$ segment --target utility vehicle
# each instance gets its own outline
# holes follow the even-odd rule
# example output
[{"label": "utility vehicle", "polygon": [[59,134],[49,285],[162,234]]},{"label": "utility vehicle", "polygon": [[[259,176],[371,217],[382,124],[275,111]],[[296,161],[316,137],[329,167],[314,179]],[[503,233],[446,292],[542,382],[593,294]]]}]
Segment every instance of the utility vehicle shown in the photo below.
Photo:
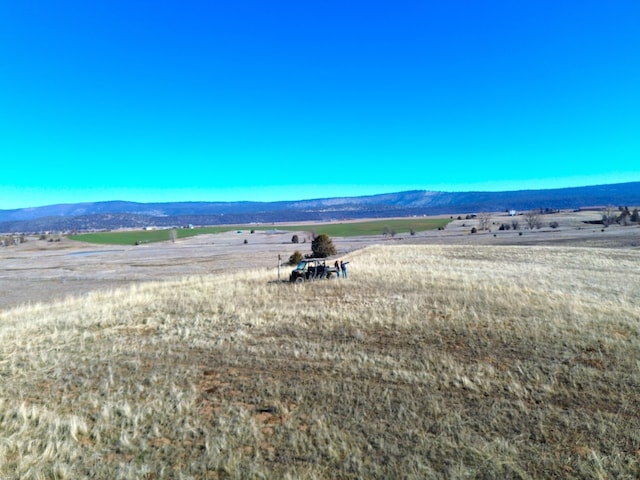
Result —
[{"label": "utility vehicle", "polygon": [[301,283],[305,281],[320,279],[331,278],[338,273],[335,267],[326,265],[326,259],[318,258],[308,258],[300,261],[295,269],[290,273],[290,282]]}]

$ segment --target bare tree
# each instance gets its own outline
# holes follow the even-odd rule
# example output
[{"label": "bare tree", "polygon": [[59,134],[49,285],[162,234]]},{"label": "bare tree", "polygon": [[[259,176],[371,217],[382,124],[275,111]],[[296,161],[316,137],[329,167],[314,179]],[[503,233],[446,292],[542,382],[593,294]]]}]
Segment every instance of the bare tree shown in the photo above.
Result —
[{"label": "bare tree", "polygon": [[485,231],[483,230],[488,230],[490,229],[491,221],[491,217],[489,213],[485,212],[478,214],[478,222],[479,220],[478,230]]},{"label": "bare tree", "polygon": [[530,230],[532,230],[535,228],[541,228],[542,224],[541,218],[541,214],[539,210],[530,210],[524,214],[525,222]]},{"label": "bare tree", "polygon": [[619,207],[620,212],[621,212],[617,220],[619,224],[620,223],[625,226],[629,225],[629,220],[631,216],[631,214],[628,208],[629,207]]},{"label": "bare tree", "polygon": [[616,210],[614,206],[612,205],[608,205],[604,211],[602,215],[602,223],[606,226],[612,225],[612,224],[616,222]]}]

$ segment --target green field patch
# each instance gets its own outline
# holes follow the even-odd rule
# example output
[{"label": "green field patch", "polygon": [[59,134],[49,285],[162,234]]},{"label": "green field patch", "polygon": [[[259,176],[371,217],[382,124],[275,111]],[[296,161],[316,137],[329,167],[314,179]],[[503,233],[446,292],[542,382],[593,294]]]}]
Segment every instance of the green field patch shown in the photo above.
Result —
[{"label": "green field patch", "polygon": [[322,223],[309,225],[287,226],[280,226],[277,228],[281,230],[300,231],[310,231],[320,234],[326,234],[331,236],[342,237],[364,236],[371,235],[381,235],[387,233],[406,234],[412,231],[416,232],[432,230],[445,227],[452,220],[443,218],[408,218],[404,219],[391,219],[357,222]]},{"label": "green field patch", "polygon": [[133,245],[157,242],[170,241],[174,238],[181,239],[203,234],[212,233],[219,233],[231,230],[230,226],[224,227],[211,227],[191,229],[177,229],[139,230],[108,232],[96,232],[69,236],[70,239],[89,243],[115,245]]},{"label": "green field patch", "polygon": [[407,234],[411,232],[427,231],[445,227],[452,220],[444,218],[424,218],[389,219],[358,222],[345,222],[296,225],[268,225],[216,226],[187,229],[175,229],[139,230],[108,232],[97,232],[68,236],[73,240],[96,244],[117,245],[134,245],[157,242],[170,241],[174,238],[181,239],[204,234],[213,234],[234,231],[242,232],[278,230],[293,231],[306,231],[338,237],[346,237],[391,234]]}]

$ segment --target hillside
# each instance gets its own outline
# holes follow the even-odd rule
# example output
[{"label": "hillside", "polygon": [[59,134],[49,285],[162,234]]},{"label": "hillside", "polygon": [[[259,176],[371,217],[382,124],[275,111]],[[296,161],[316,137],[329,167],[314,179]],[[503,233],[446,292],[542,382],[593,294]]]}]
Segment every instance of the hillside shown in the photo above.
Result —
[{"label": "hillside", "polygon": [[274,202],[206,202],[140,203],[120,201],[54,205],[24,209],[0,210],[0,232],[25,232],[91,230],[161,226],[267,223],[294,221],[323,221],[337,219],[377,218],[399,216],[475,213],[485,211],[528,210],[536,208],[571,209],[587,206],[623,205],[640,206],[640,181],[620,184],[545,190],[529,190],[505,192],[442,192],[412,191],[369,196]]},{"label": "hillside", "polygon": [[640,348],[639,251],[624,249],[413,245],[369,247],[351,254],[350,279],[298,285],[274,283],[274,269],[174,279],[82,296],[55,303],[20,307],[0,313],[0,478],[319,478],[638,478],[640,474],[638,352]]}]

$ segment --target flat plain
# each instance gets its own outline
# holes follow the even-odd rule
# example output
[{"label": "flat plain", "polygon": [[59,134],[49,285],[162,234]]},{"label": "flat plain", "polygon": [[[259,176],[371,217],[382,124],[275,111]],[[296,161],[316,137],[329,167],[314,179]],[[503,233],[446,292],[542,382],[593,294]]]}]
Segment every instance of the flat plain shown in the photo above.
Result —
[{"label": "flat plain", "polygon": [[[317,224],[309,224],[308,229],[299,231],[283,230],[291,225],[284,224],[269,230],[257,230],[252,235],[249,229],[233,230],[224,233],[206,234],[169,241],[169,233],[165,232],[168,241],[138,245],[109,245],[85,243],[61,237],[59,242],[50,242],[31,238],[24,244],[0,249],[0,310],[21,305],[41,302],[149,281],[162,281],[187,275],[229,272],[239,269],[271,268],[277,266],[279,255],[283,264],[296,249],[305,254],[310,252],[311,231],[320,229]],[[557,221],[561,227],[527,230],[521,216],[513,218],[505,214],[493,214],[490,232],[470,234],[471,229],[478,224],[477,220],[454,219],[444,230],[417,231],[414,236],[404,232],[394,236],[384,236],[382,230],[377,234],[333,238],[339,254],[347,257],[350,252],[369,245],[380,244],[513,245],[544,245],[616,248],[640,248],[640,230],[639,226],[602,228],[597,225],[588,225],[583,222],[600,219],[599,212],[567,212],[543,217],[546,223]],[[499,224],[520,221],[520,230],[498,231]],[[297,233],[300,244],[292,244],[291,239]],[[287,267],[282,267],[283,275],[288,275]]]},{"label": "flat plain", "polygon": [[[96,246],[63,239],[59,242],[34,241],[0,250],[2,301],[0,308],[0,478],[638,478],[640,474],[640,363],[640,251],[638,226],[602,228],[582,223],[588,214],[566,213],[555,217],[561,227],[518,232],[496,230],[508,217],[496,214],[490,232],[468,233],[477,220],[455,220],[444,230],[405,235],[334,238],[341,259],[349,261],[349,278],[293,285],[278,281],[277,259],[310,247],[309,242],[291,245],[291,232],[232,232],[139,246]],[[288,276],[288,267],[281,267],[281,278]]]}]

